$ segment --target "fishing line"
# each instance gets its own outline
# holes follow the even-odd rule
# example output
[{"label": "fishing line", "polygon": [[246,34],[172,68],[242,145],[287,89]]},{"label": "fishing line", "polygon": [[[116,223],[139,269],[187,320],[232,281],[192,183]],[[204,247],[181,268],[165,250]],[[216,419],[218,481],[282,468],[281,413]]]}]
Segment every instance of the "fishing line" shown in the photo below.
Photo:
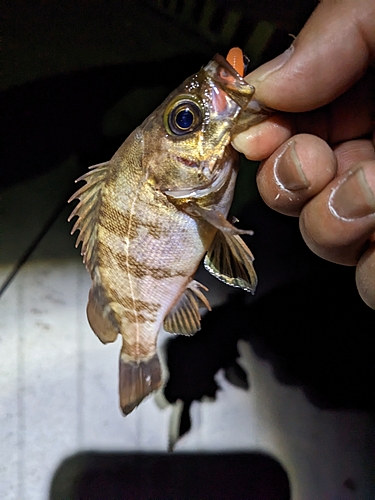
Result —
[{"label": "fishing line", "polygon": [[60,205],[53,211],[51,215],[47,220],[40,231],[35,238],[27,248],[23,255],[19,259],[2,284],[0,288],[0,298],[4,293],[14,279],[27,261],[46,235],[63,211],[67,205],[66,199],[68,199],[68,195]]}]

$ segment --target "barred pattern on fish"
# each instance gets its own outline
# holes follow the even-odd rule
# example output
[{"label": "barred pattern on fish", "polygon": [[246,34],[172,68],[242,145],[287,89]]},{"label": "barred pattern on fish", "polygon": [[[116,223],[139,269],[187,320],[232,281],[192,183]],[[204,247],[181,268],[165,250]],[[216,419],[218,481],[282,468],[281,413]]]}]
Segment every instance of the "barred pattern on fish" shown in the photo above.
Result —
[{"label": "barred pattern on fish", "polygon": [[160,387],[162,382],[161,368],[156,349],[157,336],[161,327],[170,332],[191,335],[201,328],[199,308],[202,304],[210,309],[209,303],[203,292],[208,289],[193,279],[195,272],[204,255],[206,269],[219,279],[231,285],[253,292],[256,286],[256,275],[252,265],[253,256],[238,234],[251,233],[237,229],[226,219],[232,200],[237,172],[237,154],[230,145],[232,135],[263,119],[269,113],[253,99],[254,89],[220,56],[216,56],[209,64],[183,83],[127,139],[109,162],[94,166],[78,180],[87,182],[70,198],[79,200],[69,219],[78,216],[72,231],[80,230],[76,245],[82,242],[81,254],[92,279],[87,309],[88,321],[102,343],[113,342],[120,333],[123,341],[120,358],[120,405],[124,414],[128,414],[149,394]]}]

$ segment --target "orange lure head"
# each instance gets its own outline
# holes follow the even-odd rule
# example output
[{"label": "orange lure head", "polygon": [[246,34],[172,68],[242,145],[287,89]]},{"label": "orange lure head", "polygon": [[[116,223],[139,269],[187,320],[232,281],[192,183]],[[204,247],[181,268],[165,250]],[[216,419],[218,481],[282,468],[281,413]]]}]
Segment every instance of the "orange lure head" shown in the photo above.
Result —
[{"label": "orange lure head", "polygon": [[244,77],[245,70],[244,57],[243,53],[241,49],[237,47],[233,47],[235,48],[230,49],[226,58],[227,61],[235,70],[241,77]]}]

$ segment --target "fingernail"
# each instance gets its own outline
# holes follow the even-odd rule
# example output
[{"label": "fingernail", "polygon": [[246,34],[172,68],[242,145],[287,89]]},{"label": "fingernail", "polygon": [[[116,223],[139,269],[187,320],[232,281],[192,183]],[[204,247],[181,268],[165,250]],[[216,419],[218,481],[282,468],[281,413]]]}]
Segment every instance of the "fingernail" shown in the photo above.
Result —
[{"label": "fingernail", "polygon": [[296,149],[296,144],[294,140],[289,142],[285,148],[275,161],[274,172],[276,180],[281,187],[291,191],[296,191],[308,188],[310,183],[306,177],[301,165]]},{"label": "fingernail", "polygon": [[[292,44],[288,49],[278,56],[272,60],[267,62],[259,68],[255,70],[255,80],[260,81],[264,80],[272,73],[280,69],[290,58],[294,51],[294,45]],[[259,69],[261,72],[260,76],[257,75]],[[254,81],[254,79],[251,80]]]},{"label": "fingernail", "polygon": [[332,192],[329,199],[329,205],[331,212],[337,217],[348,220],[360,218],[375,213],[375,196],[367,181],[363,168],[361,167],[353,172],[350,172],[346,177]]}]

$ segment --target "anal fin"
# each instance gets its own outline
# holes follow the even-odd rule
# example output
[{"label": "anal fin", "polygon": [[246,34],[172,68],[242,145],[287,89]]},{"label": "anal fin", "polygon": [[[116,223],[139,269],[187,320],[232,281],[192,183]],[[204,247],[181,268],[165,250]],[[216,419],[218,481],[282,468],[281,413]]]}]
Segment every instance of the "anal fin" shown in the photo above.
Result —
[{"label": "anal fin", "polygon": [[192,335],[200,329],[200,323],[201,317],[199,311],[199,300],[209,310],[211,310],[208,300],[200,289],[207,291],[208,289],[198,282],[193,279],[188,285],[184,293],[176,304],[169,313],[164,320],[164,326],[165,331],[172,333],[188,335]]},{"label": "anal fin", "polygon": [[119,388],[120,404],[123,414],[127,415],[133,411],[142,401],[147,396],[154,391],[161,387],[162,379],[162,375],[160,362],[156,353],[151,359],[138,362],[125,361],[120,356],[119,371]]}]

